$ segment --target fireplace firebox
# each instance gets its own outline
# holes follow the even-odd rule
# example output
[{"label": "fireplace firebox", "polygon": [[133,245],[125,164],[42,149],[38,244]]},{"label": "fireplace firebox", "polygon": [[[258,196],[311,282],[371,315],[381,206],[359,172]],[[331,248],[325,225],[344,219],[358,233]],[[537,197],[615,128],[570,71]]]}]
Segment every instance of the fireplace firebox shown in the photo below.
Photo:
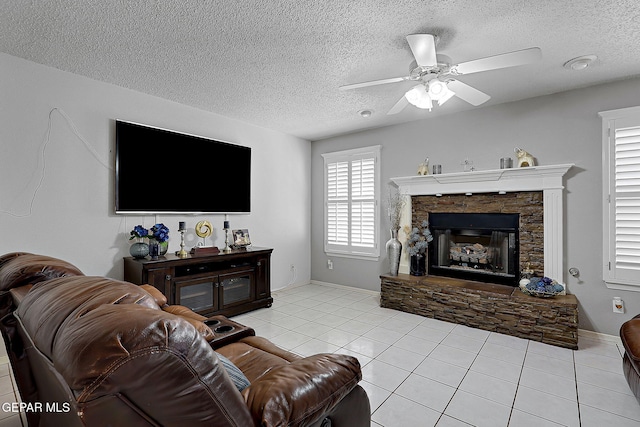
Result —
[{"label": "fireplace firebox", "polygon": [[484,282],[517,286],[519,281],[519,214],[515,213],[429,213],[430,229],[434,238],[429,247],[429,274],[459,278]]}]

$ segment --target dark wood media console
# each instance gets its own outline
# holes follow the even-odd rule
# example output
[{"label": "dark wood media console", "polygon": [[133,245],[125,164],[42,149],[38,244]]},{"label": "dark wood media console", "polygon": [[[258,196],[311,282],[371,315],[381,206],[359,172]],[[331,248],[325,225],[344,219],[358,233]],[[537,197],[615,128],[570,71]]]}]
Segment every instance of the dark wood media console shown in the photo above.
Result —
[{"label": "dark wood media console", "polygon": [[140,285],[149,284],[155,287],[166,296],[169,304],[179,304],[187,307],[200,314],[207,316],[221,315],[230,316],[243,313],[272,305],[273,300],[270,293],[270,259],[273,249],[252,247],[225,253],[201,255],[190,255],[186,258],[180,258],[170,253],[155,260],[124,257],[124,280]]}]

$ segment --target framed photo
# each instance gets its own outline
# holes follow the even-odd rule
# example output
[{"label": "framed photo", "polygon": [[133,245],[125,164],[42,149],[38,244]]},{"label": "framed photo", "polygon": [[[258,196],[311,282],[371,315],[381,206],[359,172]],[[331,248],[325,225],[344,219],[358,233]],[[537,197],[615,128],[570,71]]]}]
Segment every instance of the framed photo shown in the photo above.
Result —
[{"label": "framed photo", "polygon": [[251,245],[250,237],[249,234],[248,229],[238,229],[232,230],[233,238],[233,245],[237,247],[245,247]]}]

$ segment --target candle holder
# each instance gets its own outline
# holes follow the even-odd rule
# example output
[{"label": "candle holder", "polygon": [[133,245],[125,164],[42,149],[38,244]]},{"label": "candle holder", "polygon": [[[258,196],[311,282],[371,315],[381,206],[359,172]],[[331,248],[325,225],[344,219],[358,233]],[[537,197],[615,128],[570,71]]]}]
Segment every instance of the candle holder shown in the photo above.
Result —
[{"label": "candle holder", "polygon": [[[225,246],[223,250],[225,253],[231,252],[231,249],[229,245],[229,228],[226,228],[224,229],[225,233]],[[226,224],[227,226],[229,225],[227,224]]]},{"label": "candle holder", "polygon": [[184,229],[180,230],[179,231],[181,236],[180,249],[177,253],[178,258],[187,258],[188,254],[186,250],[185,249],[184,235],[185,231]]}]

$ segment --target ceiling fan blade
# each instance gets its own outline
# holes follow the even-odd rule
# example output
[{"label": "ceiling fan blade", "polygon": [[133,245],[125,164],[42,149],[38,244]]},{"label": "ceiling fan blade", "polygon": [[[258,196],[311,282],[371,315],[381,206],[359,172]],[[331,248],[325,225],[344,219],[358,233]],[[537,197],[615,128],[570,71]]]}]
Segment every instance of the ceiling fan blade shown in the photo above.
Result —
[{"label": "ceiling fan blade", "polygon": [[456,80],[452,80],[447,83],[448,88],[454,92],[456,96],[469,103],[475,106],[480,105],[488,101],[491,97],[483,92],[480,91],[460,81]]},{"label": "ceiling fan blade", "polygon": [[400,77],[384,79],[372,81],[358,83],[340,86],[339,89],[345,91],[343,90],[348,90],[377,85],[392,83],[404,81],[409,79],[408,75],[405,77]]},{"label": "ceiling fan blade", "polygon": [[453,66],[452,69],[458,74],[468,74],[485,71],[533,63],[541,58],[541,52],[540,48],[535,47],[518,51],[483,58],[466,62]]},{"label": "ceiling fan blade", "polygon": [[387,113],[387,115],[393,115],[398,113],[402,111],[409,103],[405,96],[402,96],[402,97]]},{"label": "ceiling fan blade", "polygon": [[436,66],[437,62],[435,44],[435,37],[430,34],[414,34],[406,36],[407,40],[418,65],[421,66]]}]

